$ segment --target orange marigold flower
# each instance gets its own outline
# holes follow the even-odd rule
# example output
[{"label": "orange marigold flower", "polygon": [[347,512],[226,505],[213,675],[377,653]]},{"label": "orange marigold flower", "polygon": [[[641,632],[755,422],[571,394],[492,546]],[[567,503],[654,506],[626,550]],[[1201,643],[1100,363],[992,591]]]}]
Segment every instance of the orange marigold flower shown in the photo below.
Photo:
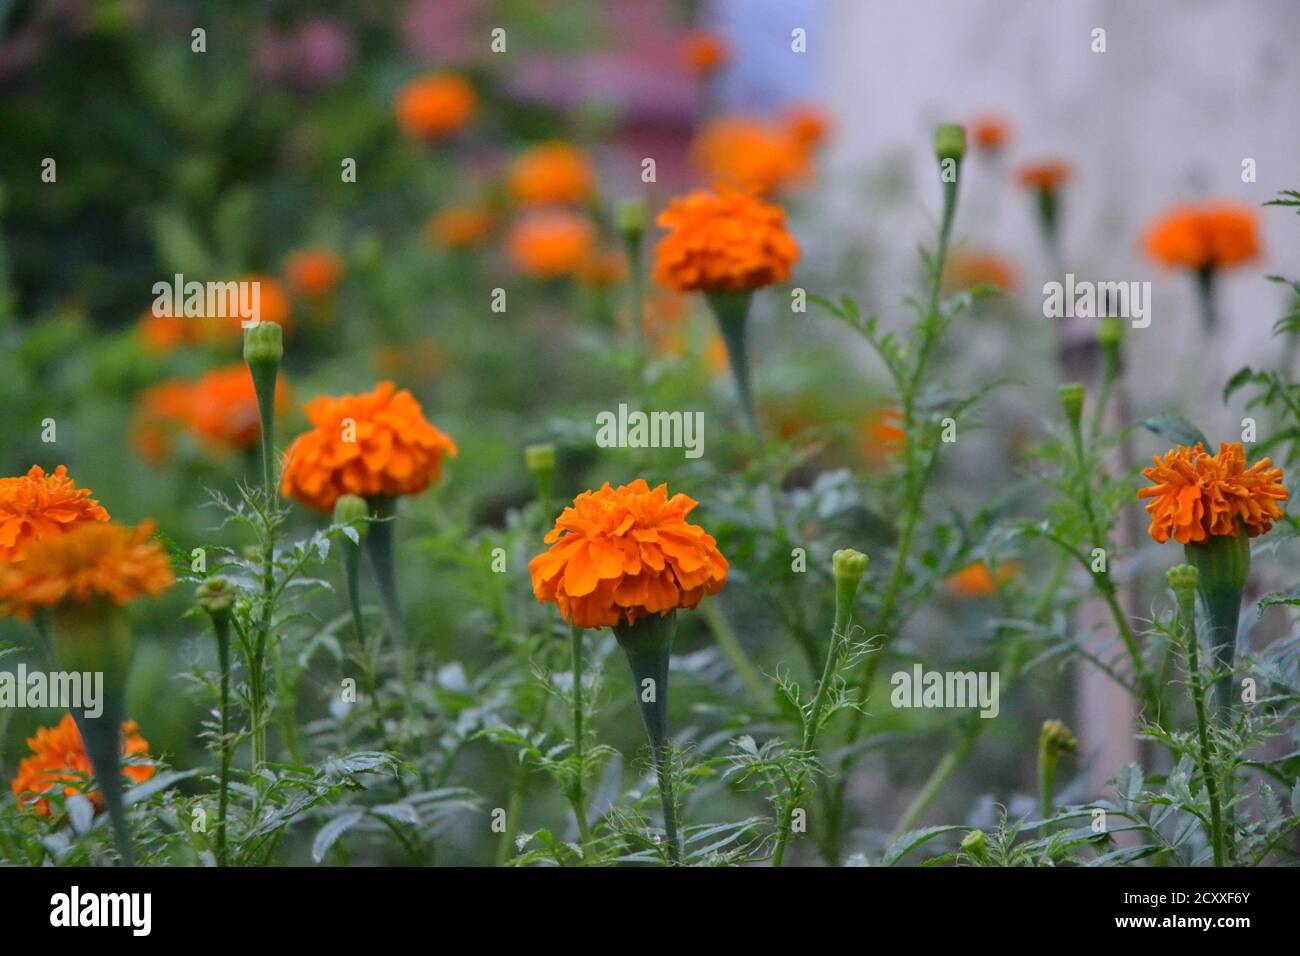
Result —
[{"label": "orange marigold flower", "polygon": [[594,193],[596,180],[595,171],[585,152],[570,143],[551,141],[533,146],[516,159],[508,174],[508,185],[511,193],[518,202],[530,205],[566,204],[580,204]]},{"label": "orange marigold flower", "polygon": [[551,547],[528,564],[537,600],[556,603],[564,619],[583,629],[632,623],[651,614],[665,615],[676,608],[694,608],[705,594],[715,594],[725,586],[729,563],[717,549],[715,539],[685,519],[698,502],[681,493],[668,497],[666,484],[653,489],[641,478],[627,485],[583,492],[565,509],[544,539]]},{"label": "orange marigold flower", "polygon": [[678,54],[682,65],[690,72],[698,76],[705,76],[713,73],[726,63],[729,58],[729,47],[719,34],[708,30],[695,30],[684,34],[679,43]]},{"label": "orange marigold flower", "polygon": [[991,252],[956,250],[949,258],[943,277],[943,289],[949,293],[970,289],[983,284],[991,285],[1005,294],[1013,293],[1018,285],[1018,276],[1014,265],[1005,258]]},{"label": "orange marigold flower", "polygon": [[462,205],[451,207],[435,215],[428,224],[428,235],[435,245],[450,249],[465,249],[474,247],[482,243],[490,233],[494,224],[494,217],[488,209],[474,205]]},{"label": "orange marigold flower", "polygon": [[145,460],[155,464],[163,461],[169,453],[171,432],[185,422],[189,411],[190,393],[190,384],[182,381],[172,380],[152,386],[136,396],[133,416],[132,437],[135,446]]},{"label": "orange marigold flower", "polygon": [[[260,440],[260,419],[252,376],[246,364],[239,363],[208,372],[187,388],[180,418],[201,439],[219,445],[240,449],[251,447]],[[287,394],[284,376],[277,376],[275,398],[277,410],[283,409]]]},{"label": "orange marigold flower", "polygon": [[699,191],[675,199],[657,216],[656,223],[669,232],[656,247],[655,280],[677,291],[738,291],[755,289],[788,279],[799,256],[799,246],[786,229],[784,209],[722,185],[717,192]]},{"label": "orange marigold flower", "polygon": [[[288,336],[292,314],[290,298],[283,284],[270,276],[258,274],[239,276],[238,283],[256,283],[257,293],[258,319],[263,322],[273,322],[280,325]],[[234,310],[235,314],[188,320],[202,323],[200,334],[209,341],[223,344],[233,341],[242,341],[244,330],[243,323],[245,319]]]},{"label": "orange marigold flower", "polygon": [[398,124],[407,135],[417,139],[430,140],[444,138],[458,132],[472,120],[477,108],[477,95],[469,82],[457,75],[434,73],[411,80],[398,94],[395,107]]},{"label": "orange marigold flower", "polygon": [[970,134],[976,146],[985,151],[992,152],[998,151],[1005,147],[1010,137],[1010,127],[1007,121],[999,116],[988,114],[982,114],[975,117],[969,125]]},{"label": "orange marigold flower", "polygon": [[813,104],[797,104],[786,109],[783,115],[784,124],[797,143],[806,149],[813,149],[823,144],[831,133],[831,123],[825,111]]},{"label": "orange marigold flower", "polygon": [[1073,169],[1067,162],[1060,160],[1047,160],[1023,165],[1017,169],[1015,176],[1017,184],[1025,188],[1049,192],[1055,192],[1073,176]]},{"label": "orange marigold flower", "polygon": [[1161,265],[1194,269],[1230,267],[1257,258],[1261,251],[1257,231],[1257,217],[1253,209],[1246,205],[1226,202],[1177,207],[1154,221],[1144,235],[1144,245],[1149,256]]},{"label": "orange marigold flower", "polygon": [[[64,796],[70,796],[83,791],[80,781],[93,776],[94,772],[80,732],[71,714],[65,714],[59,724],[52,728],[38,728],[35,736],[27,739],[27,746],[33,755],[21,761],[10,787],[21,809],[47,816],[51,814],[49,802],[41,796],[70,780],[63,788]],[[121,755],[126,759],[121,771],[135,784],[143,783],[154,775],[155,767],[148,759],[148,742],[140,735],[136,721],[127,721],[122,724]],[[97,812],[102,808],[102,796],[95,787],[86,792]]]},{"label": "orange marigold flower", "polygon": [[1155,457],[1153,467],[1144,469],[1144,474],[1154,485],[1139,489],[1137,497],[1153,499],[1146,506],[1151,516],[1149,535],[1158,542],[1166,542],[1171,536],[1181,545],[1202,542],[1215,535],[1237,536],[1243,525],[1250,538],[1266,532],[1284,515],[1278,502],[1287,500],[1289,495],[1282,483],[1283,469],[1273,467],[1271,459],[1264,458],[1247,468],[1243,447],[1240,443],[1222,443],[1218,455],[1210,455],[1200,442],[1194,448],[1179,446],[1168,451],[1163,458]]},{"label": "orange marigold flower", "polygon": [[440,480],[443,454],[457,455],[455,442],[425,419],[418,402],[407,389],[398,390],[392,381],[381,381],[372,392],[335,398],[324,396],[309,401],[304,408],[313,428],[296,439],[286,453],[281,493],[328,515],[340,495],[348,493],[367,498],[415,494]]},{"label": "orange marigold flower", "polygon": [[23,561],[0,566],[0,605],[8,612],[27,620],[37,608],[58,606],[67,602],[85,603],[106,601],[121,605],[145,594],[155,597],[172,584],[174,579],[167,557],[161,545],[153,537],[155,526],[148,521],[134,529],[97,521],[79,525],[63,534],[38,541],[27,548]]},{"label": "orange marigold flower", "polygon": [[83,523],[109,521],[109,513],[92,497],[91,489],[77,488],[64,465],[60,465],[49,475],[39,465],[33,465],[24,476],[0,479],[0,564],[21,560],[24,551],[35,542],[65,533]]},{"label": "orange marigold flower", "polygon": [[332,291],[338,284],[344,272],[344,261],[338,253],[328,249],[307,248],[299,251],[290,257],[285,266],[285,271],[291,285],[298,291],[309,296],[323,296]]},{"label": "orange marigold flower", "polygon": [[548,280],[574,274],[587,258],[596,241],[596,231],[589,219],[580,214],[563,209],[545,209],[526,214],[513,224],[507,240],[507,252],[511,261],[520,271],[539,279]]},{"label": "orange marigold flower", "polygon": [[1017,577],[1021,571],[1017,562],[998,562],[996,578],[984,561],[976,561],[951,575],[946,582],[948,591],[958,597],[968,598],[989,596],[997,593],[999,586]]},{"label": "orange marigold flower", "polygon": [[764,196],[806,180],[810,172],[809,151],[792,131],[784,127],[745,117],[725,117],[705,124],[691,146],[691,161],[712,181],[723,182],[742,190]]}]

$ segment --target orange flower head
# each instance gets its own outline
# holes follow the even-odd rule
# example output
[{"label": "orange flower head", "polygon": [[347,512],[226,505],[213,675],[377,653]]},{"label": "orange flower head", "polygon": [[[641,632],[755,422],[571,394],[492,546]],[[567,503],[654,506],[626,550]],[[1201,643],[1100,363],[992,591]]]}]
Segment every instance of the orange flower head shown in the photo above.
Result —
[{"label": "orange flower head", "polygon": [[1194,448],[1179,446],[1168,451],[1163,458],[1155,457],[1153,467],[1146,468],[1143,473],[1153,484],[1138,490],[1137,497],[1153,499],[1146,506],[1151,516],[1149,535],[1161,544],[1171,537],[1183,545],[1207,541],[1209,537],[1218,535],[1237,536],[1243,527],[1251,538],[1266,532],[1284,515],[1279,503],[1290,497],[1282,483],[1283,469],[1273,467],[1271,459],[1264,458],[1247,468],[1243,447],[1240,443],[1222,443],[1218,455],[1210,455],[1199,442]]},{"label": "orange flower head", "polygon": [[594,194],[596,179],[595,171],[585,152],[570,143],[551,141],[533,146],[516,159],[508,175],[509,190],[517,201],[526,205],[579,204]]},{"label": "orange flower head", "polygon": [[191,387],[189,383],[178,380],[169,380],[150,387],[141,392],[135,399],[133,415],[132,437],[135,447],[145,460],[151,463],[161,463],[170,453],[171,433],[186,422],[189,414]]},{"label": "orange flower head", "polygon": [[823,109],[813,104],[798,104],[787,109],[783,116],[784,125],[797,143],[807,150],[812,150],[822,145],[830,135],[832,127],[831,121]]},{"label": "orange flower head", "polygon": [[1057,192],[1073,175],[1073,169],[1067,162],[1060,160],[1047,160],[1023,165],[1017,169],[1015,176],[1017,184],[1024,188],[1047,192]]},{"label": "orange flower head", "polygon": [[682,36],[678,48],[678,56],[684,68],[694,75],[703,77],[715,72],[729,60],[729,50],[727,44],[719,34],[706,30],[693,30]]},{"label": "orange flower head", "polygon": [[976,146],[980,149],[987,152],[998,152],[1006,146],[1010,137],[1010,127],[1008,122],[1000,116],[989,114],[981,114],[973,119],[969,126],[971,136]]},{"label": "orange flower head", "polygon": [[494,225],[494,217],[488,208],[475,205],[452,206],[436,215],[428,222],[427,235],[435,245],[447,249],[468,249],[480,245],[488,236]]},{"label": "orange flower head", "polygon": [[1018,286],[1018,278],[1015,266],[1005,258],[991,252],[958,250],[953,252],[944,271],[943,282],[944,291],[950,294],[986,284],[994,287],[1004,294],[1012,294]]},{"label": "orange flower head", "polygon": [[64,465],[60,465],[49,475],[39,465],[33,465],[24,476],[0,479],[0,565],[21,560],[26,549],[36,542],[63,534],[85,522],[109,522],[109,513],[92,497],[91,489],[77,488]]},{"label": "orange flower head", "polygon": [[715,594],[725,586],[729,563],[717,549],[715,539],[685,519],[697,503],[683,493],[668,497],[666,484],[653,489],[641,478],[627,485],[583,492],[566,508],[544,540],[552,546],[528,564],[537,600],[555,603],[564,619],[583,629],[632,623],[651,614],[665,615],[677,608],[694,608],[705,594]]},{"label": "orange flower head", "polygon": [[[41,797],[61,784],[66,797],[83,791],[78,782],[93,776],[93,769],[79,729],[70,712],[53,728],[38,728],[36,735],[26,741],[32,755],[21,761],[11,787],[20,809],[46,816],[52,815],[49,801]],[[136,785],[154,776],[155,767],[148,759],[148,742],[140,735],[136,721],[125,721],[122,726],[121,757],[128,758],[121,770]],[[97,812],[103,808],[102,796],[96,788],[87,793]]]},{"label": "orange flower head", "polygon": [[712,181],[725,183],[738,189],[764,196],[805,181],[810,173],[809,151],[790,129],[746,117],[725,117],[705,124],[691,146],[691,161]]},{"label": "orange flower head", "polygon": [[[242,283],[256,283],[257,297],[257,315],[260,321],[278,323],[288,337],[292,315],[290,298],[283,284],[276,279],[262,274],[247,274],[239,277],[236,281]],[[239,313],[239,309],[226,309],[233,314],[187,320],[202,323],[199,335],[210,342],[223,346],[236,341],[242,341],[244,330],[243,324],[245,320]]]},{"label": "orange flower head", "polygon": [[1154,221],[1144,235],[1144,245],[1149,256],[1158,263],[1170,267],[1182,267],[1196,270],[1225,268],[1251,261],[1260,255],[1256,214],[1250,207],[1235,202],[1179,206]]},{"label": "orange flower head", "polygon": [[313,428],[297,438],[286,452],[281,493],[329,515],[338,496],[348,493],[367,498],[415,494],[440,480],[444,453],[454,456],[458,451],[452,439],[426,420],[416,399],[405,389],[398,390],[391,381],[381,381],[372,392],[335,398],[324,396],[309,401],[304,408]]},{"label": "orange flower head", "polygon": [[513,265],[522,272],[537,279],[548,280],[573,275],[587,259],[596,241],[596,231],[589,219],[581,214],[564,209],[555,208],[534,211],[526,214],[514,223],[507,238],[507,253]]},{"label": "orange flower head", "polygon": [[411,81],[398,93],[395,108],[398,125],[409,137],[429,141],[445,138],[458,132],[472,120],[477,110],[477,95],[469,82],[457,75],[440,73],[422,76]]},{"label": "orange flower head", "polygon": [[799,246],[786,229],[784,209],[722,185],[717,192],[699,191],[672,200],[656,219],[657,224],[668,231],[655,250],[655,280],[677,291],[739,291],[755,289],[788,279],[799,256]]},{"label": "orange flower head", "polygon": [[299,292],[307,296],[318,297],[326,295],[335,289],[342,277],[344,270],[344,262],[341,256],[332,250],[320,248],[310,248],[300,250],[290,257],[286,264],[285,271],[291,285]]},{"label": "orange flower head", "polygon": [[999,562],[996,577],[983,561],[977,561],[952,574],[945,583],[950,594],[964,598],[984,597],[996,594],[1000,586],[1018,576],[1021,570],[1016,562]]},{"label": "orange flower head", "polygon": [[154,537],[155,526],[148,521],[135,528],[95,521],[82,524],[59,536],[47,538],[29,546],[22,561],[0,566],[0,607],[26,620],[39,608],[50,608],[69,603],[85,604],[109,602],[120,606],[145,594],[155,598],[175,582],[166,553]]}]

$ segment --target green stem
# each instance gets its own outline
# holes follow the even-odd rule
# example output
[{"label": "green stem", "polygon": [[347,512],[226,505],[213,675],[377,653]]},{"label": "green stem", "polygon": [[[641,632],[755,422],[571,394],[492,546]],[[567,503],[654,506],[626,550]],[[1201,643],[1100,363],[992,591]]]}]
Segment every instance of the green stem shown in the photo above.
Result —
[{"label": "green stem", "polygon": [[938,762],[921,789],[912,800],[898,821],[888,842],[893,843],[899,836],[915,827],[921,816],[972,752],[985,723],[978,715],[968,720],[957,741]]},{"label": "green stem", "polygon": [[370,525],[364,542],[379,592],[387,624],[395,642],[400,647],[405,647],[407,642],[403,616],[397,591],[394,552],[396,502],[392,497],[377,497],[370,500],[372,518],[376,519]]},{"label": "green stem", "polygon": [[764,683],[758,671],[749,659],[722,613],[715,602],[705,602],[701,609],[705,621],[718,646],[740,677],[754,704],[761,709],[765,709],[770,702]]},{"label": "green stem", "polygon": [[1186,545],[1184,549],[1187,562],[1198,568],[1200,581],[1198,589],[1206,610],[1210,628],[1208,638],[1213,654],[1214,666],[1219,675],[1215,683],[1216,713],[1219,720],[1227,720],[1232,708],[1232,672],[1235,666],[1236,642],[1242,603],[1251,563],[1249,537],[1240,531],[1235,535],[1215,535],[1200,543]]},{"label": "green stem", "polygon": [[126,816],[123,796],[121,760],[121,735],[122,717],[120,700],[117,695],[106,693],[101,716],[95,719],[88,719],[74,711],[74,718],[80,730],[94,773],[96,785],[108,811],[118,853],[124,866],[134,866],[130,827]]},{"label": "green stem", "polygon": [[671,742],[668,731],[668,686],[671,646],[675,630],[676,614],[674,610],[665,616],[651,615],[632,624],[615,626],[614,632],[627,657],[633,680],[633,688],[651,749],[664,818],[666,844],[670,861],[680,863],[682,858],[671,764]]},{"label": "green stem", "polygon": [[219,680],[219,755],[220,759],[216,848],[217,865],[223,867],[228,865],[227,848],[227,822],[229,798],[229,780],[232,757],[232,750],[229,729],[230,662],[229,637],[229,617],[225,614],[213,616],[218,648]]},{"label": "green stem", "polygon": [[1224,832],[1216,771],[1214,767],[1214,747],[1209,738],[1204,702],[1205,693],[1198,663],[1198,642],[1195,623],[1194,594],[1190,588],[1178,588],[1175,592],[1179,608],[1179,620],[1183,634],[1190,679],[1190,688],[1196,713],[1198,741],[1201,760],[1201,770],[1210,805],[1211,819],[1211,839],[1215,866],[1224,866],[1226,857],[1224,842]]},{"label": "green stem", "polygon": [[736,383],[739,399],[748,424],[756,438],[759,434],[748,359],[747,336],[748,315],[752,299],[752,290],[737,292],[716,292],[707,294],[707,300],[718,324],[726,349],[729,361]]},{"label": "green stem", "polygon": [[583,655],[582,640],[583,630],[576,626],[572,626],[570,643],[573,686],[572,709],[573,745],[577,768],[572,787],[571,800],[583,848],[591,844],[591,836],[587,819],[584,790],[584,706],[582,690]]}]

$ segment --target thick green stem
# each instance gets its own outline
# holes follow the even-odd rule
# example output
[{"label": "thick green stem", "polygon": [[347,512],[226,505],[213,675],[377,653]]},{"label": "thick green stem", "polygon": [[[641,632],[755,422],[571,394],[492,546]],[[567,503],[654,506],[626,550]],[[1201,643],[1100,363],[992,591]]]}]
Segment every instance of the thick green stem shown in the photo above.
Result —
[{"label": "thick green stem", "polygon": [[671,742],[668,731],[668,687],[670,655],[676,620],[674,611],[665,616],[653,615],[642,618],[633,624],[615,626],[614,632],[628,660],[633,680],[633,688],[650,745],[664,816],[666,844],[670,861],[680,863],[682,858],[671,764]]},{"label": "thick green stem", "polygon": [[389,629],[396,644],[400,647],[406,646],[406,632],[396,584],[395,559],[395,499],[388,497],[377,497],[370,500],[372,516],[376,519],[370,525],[364,542]]},{"label": "thick green stem", "polygon": [[752,291],[735,292],[716,292],[707,294],[707,300],[718,324],[726,349],[729,361],[736,383],[739,399],[748,424],[756,437],[759,433],[754,399],[752,394],[747,342],[748,316],[752,299]]},{"label": "thick green stem", "polygon": [[225,614],[213,617],[218,650],[219,682],[219,757],[220,763],[218,787],[218,814],[216,844],[217,866],[228,866],[227,849],[227,824],[229,797],[229,781],[232,752],[229,729],[230,661],[229,636],[229,618]]},{"label": "thick green stem", "polygon": [[1188,563],[1196,567],[1199,573],[1198,590],[1205,607],[1210,627],[1208,638],[1218,676],[1215,685],[1216,709],[1218,720],[1227,720],[1232,707],[1232,672],[1235,666],[1236,644],[1242,602],[1251,564],[1249,537],[1244,532],[1233,535],[1215,535],[1200,543],[1186,545],[1184,550]]}]

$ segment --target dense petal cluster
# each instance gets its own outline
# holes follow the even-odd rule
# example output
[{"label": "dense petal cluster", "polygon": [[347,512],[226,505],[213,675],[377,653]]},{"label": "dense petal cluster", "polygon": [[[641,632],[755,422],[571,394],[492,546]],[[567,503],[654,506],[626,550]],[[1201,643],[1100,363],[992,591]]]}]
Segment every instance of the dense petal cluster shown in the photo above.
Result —
[{"label": "dense petal cluster", "polygon": [[1153,484],[1137,491],[1138,498],[1151,498],[1146,507],[1151,516],[1149,534],[1158,542],[1166,542],[1171,536],[1181,545],[1202,542],[1215,535],[1237,536],[1243,527],[1251,538],[1267,531],[1284,516],[1280,503],[1290,497],[1282,482],[1282,469],[1273,467],[1271,459],[1265,458],[1248,467],[1241,443],[1223,443],[1217,455],[1210,455],[1199,442],[1194,448],[1179,446],[1154,459],[1153,467],[1146,468],[1143,473]]},{"label": "dense petal cluster", "polygon": [[1193,269],[1225,268],[1253,260],[1260,255],[1257,216],[1250,207],[1235,202],[1179,206],[1154,221],[1145,233],[1144,246],[1149,256],[1161,265]]},{"label": "dense petal cluster", "polygon": [[459,131],[473,119],[477,109],[477,96],[471,84],[461,77],[451,74],[428,74],[411,81],[398,94],[395,105],[398,124],[406,134],[416,139],[433,140],[449,136]]},{"label": "dense petal cluster", "polygon": [[121,605],[143,595],[158,596],[174,582],[168,556],[154,536],[155,526],[147,521],[134,529],[104,522],[85,522],[63,534],[38,541],[26,549],[23,561],[0,565],[0,607],[26,620],[37,610],[71,603],[88,604],[104,601]]},{"label": "dense petal cluster", "polygon": [[33,465],[24,476],[0,479],[0,564],[20,560],[24,551],[32,544],[43,539],[62,534],[83,523],[109,521],[109,514],[92,496],[91,489],[77,488],[64,465],[60,465],[49,475],[39,465]]},{"label": "dense petal cluster", "polygon": [[723,185],[717,192],[699,191],[675,199],[657,216],[657,224],[669,231],[656,247],[655,278],[666,287],[682,291],[739,291],[755,289],[788,279],[801,250],[786,228],[784,209]]},{"label": "dense petal cluster", "polygon": [[[71,714],[65,714],[58,726],[38,728],[35,736],[28,738],[27,745],[32,755],[22,760],[10,787],[21,809],[47,816],[51,813],[49,802],[41,796],[63,783],[64,796],[70,796],[81,791],[80,781],[94,774],[80,731]],[[155,773],[155,766],[147,760],[149,743],[140,735],[136,721],[125,721],[122,726],[121,756],[128,759],[121,770],[133,783],[138,784],[150,779]],[[91,789],[87,794],[97,811],[102,809],[102,796],[97,789]]]},{"label": "dense petal cluster", "polygon": [[677,608],[694,608],[705,594],[716,594],[725,584],[729,565],[710,535],[685,519],[697,502],[681,493],[669,497],[665,484],[652,489],[640,478],[627,485],[584,492],[560,516],[544,540],[552,546],[529,563],[534,593],[539,601],[555,603],[566,620],[585,629],[629,623],[652,614],[664,615]]},{"label": "dense petal cluster", "polygon": [[692,144],[691,157],[694,164],[711,181],[724,183],[741,190],[764,196],[805,181],[812,170],[808,148],[792,128],[745,117],[723,117],[705,125]]},{"label": "dense petal cluster", "polygon": [[582,150],[568,143],[553,141],[539,144],[530,148],[517,159],[509,172],[508,181],[510,192],[516,201],[529,205],[578,204],[589,198],[595,190],[596,176],[590,160]]},{"label": "dense petal cluster", "polygon": [[381,381],[372,392],[338,397],[321,396],[308,402],[304,408],[313,428],[296,439],[286,453],[281,492],[321,512],[330,513],[338,496],[348,493],[367,498],[415,494],[440,480],[443,455],[458,453],[454,441],[425,419],[419,403],[408,390],[398,388],[390,381]]}]

